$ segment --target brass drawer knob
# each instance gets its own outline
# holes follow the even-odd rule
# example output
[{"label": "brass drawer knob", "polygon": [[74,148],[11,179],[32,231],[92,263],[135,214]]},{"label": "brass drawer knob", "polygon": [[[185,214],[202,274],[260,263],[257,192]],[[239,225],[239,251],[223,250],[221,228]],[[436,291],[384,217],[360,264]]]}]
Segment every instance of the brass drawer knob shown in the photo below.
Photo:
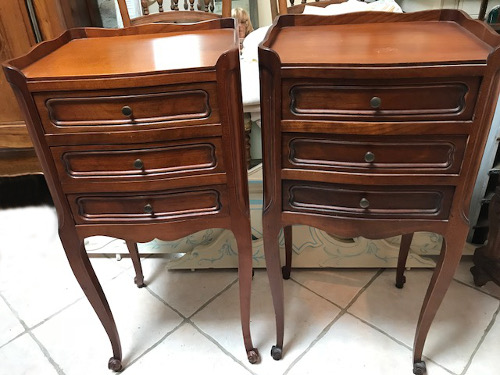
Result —
[{"label": "brass drawer knob", "polygon": [[121,111],[123,115],[127,117],[131,117],[133,112],[132,113],[132,108],[129,106],[123,106]]},{"label": "brass drawer knob", "polygon": [[364,157],[364,160],[369,163],[371,163],[375,160],[375,156],[374,153],[368,151],[368,153],[367,151]]},{"label": "brass drawer knob", "polygon": [[133,164],[134,168],[139,169],[143,169],[144,165],[143,161],[140,159],[136,159],[138,160],[135,160]]},{"label": "brass drawer knob", "polygon": [[360,201],[360,207],[364,209],[368,208],[369,206],[369,202],[366,198],[362,198]]},{"label": "brass drawer knob", "polygon": [[146,204],[144,207],[144,212],[147,214],[152,214],[153,212],[153,208],[151,204]]},{"label": "brass drawer knob", "polygon": [[371,108],[375,109],[379,109],[381,105],[381,98],[379,97],[374,97],[370,100],[370,104]]}]

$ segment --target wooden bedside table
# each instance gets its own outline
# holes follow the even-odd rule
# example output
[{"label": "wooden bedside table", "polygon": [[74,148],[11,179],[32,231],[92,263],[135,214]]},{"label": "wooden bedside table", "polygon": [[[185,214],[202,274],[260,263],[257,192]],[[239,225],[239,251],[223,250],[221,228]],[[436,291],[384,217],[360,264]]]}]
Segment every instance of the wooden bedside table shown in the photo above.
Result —
[{"label": "wooden bedside table", "polygon": [[277,322],[277,344],[271,351],[275,360],[282,357],[284,326],[283,286],[278,243],[279,232],[284,226],[288,260],[283,275],[288,276],[291,258],[291,224],[309,225],[343,237],[363,236],[372,239],[403,235],[398,286],[404,282],[402,273],[412,234],[417,231],[430,231],[444,235],[444,245],[421,310],[414,343],[414,374],[425,373],[422,351],[429,328],[457,267],[468,231],[468,213],[470,198],[497,100],[500,37],[482,23],[471,19],[460,11],[437,10],[408,14],[374,12],[356,13],[330,17],[297,15],[284,15],[276,20],[259,49],[264,177],[264,245]]},{"label": "wooden bedside table", "polygon": [[121,238],[132,244],[156,239],[173,240],[206,228],[225,228],[233,231],[238,244],[241,317],[245,347],[251,364],[259,360],[258,352],[253,348],[249,328],[250,292],[252,273],[252,252],[239,63],[238,37],[233,19],[222,19],[189,25],[155,24],[115,30],[95,29],[72,29],[52,41],[40,44],[28,54],[5,64],[4,69],[22,108],[58,213],[60,237],[73,271],[109,336],[113,351],[108,367],[120,371],[122,356],[119,337],[109,306],[87,256],[83,243],[85,236],[100,235]]}]

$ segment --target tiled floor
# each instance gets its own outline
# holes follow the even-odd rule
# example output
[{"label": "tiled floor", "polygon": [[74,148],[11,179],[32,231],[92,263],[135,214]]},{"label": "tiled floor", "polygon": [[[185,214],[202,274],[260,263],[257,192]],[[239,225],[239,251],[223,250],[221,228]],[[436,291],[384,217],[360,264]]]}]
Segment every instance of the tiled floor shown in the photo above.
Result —
[{"label": "tiled floor", "polygon": [[[286,317],[284,359],[273,361],[268,352],[275,339],[274,317],[267,277],[264,270],[255,271],[252,294],[252,332],[255,344],[262,354],[262,363],[252,366],[246,361],[239,322],[237,275],[235,270],[211,271],[167,271],[165,258],[157,257],[142,259],[147,287],[139,290],[133,283],[133,271],[130,260],[96,256],[92,261],[114,313],[121,339],[124,355],[125,375],[166,373],[173,374],[263,374],[267,375],[342,374],[411,374],[411,348],[418,313],[431,273],[428,269],[407,271],[407,282],[403,290],[394,288],[394,270],[293,270],[291,280],[285,282]],[[50,207],[0,211],[0,375],[86,374],[112,374],[106,367],[111,351],[107,336],[71,273],[58,239],[55,213]],[[500,348],[499,287],[491,283],[481,289],[474,289],[469,271],[471,260],[463,260],[431,330],[423,353],[427,358],[428,374],[499,375],[498,355]]]}]

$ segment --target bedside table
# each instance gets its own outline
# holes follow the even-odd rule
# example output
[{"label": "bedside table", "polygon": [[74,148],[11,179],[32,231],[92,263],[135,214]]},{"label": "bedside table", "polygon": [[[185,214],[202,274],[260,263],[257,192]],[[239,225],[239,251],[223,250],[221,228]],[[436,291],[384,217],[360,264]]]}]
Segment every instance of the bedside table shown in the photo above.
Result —
[{"label": "bedside table", "polygon": [[238,243],[241,316],[244,341],[249,361],[254,364],[260,358],[251,341],[249,323],[252,252],[239,63],[238,37],[233,19],[222,19],[189,25],[154,24],[114,30],[98,29],[71,29],[56,39],[39,45],[26,55],[6,63],[4,70],[22,109],[58,213],[60,238],[74,273],[109,336],[113,351],[108,367],[116,371],[121,369],[122,354],[116,326],[106,299],[90,263],[83,244],[84,237],[103,235],[125,239],[130,248],[137,242],[146,242],[154,239],[173,240],[207,228],[223,228],[232,230]]},{"label": "bedside table", "polygon": [[283,285],[277,234],[284,228],[288,262],[282,273],[288,277],[291,265],[291,224],[309,225],[342,237],[362,236],[372,239],[403,235],[399,264],[398,287],[404,282],[402,272],[413,232],[430,231],[443,235],[444,242],[440,257],[425,298],[418,322],[414,345],[414,374],[425,373],[422,351],[429,328],[457,267],[468,232],[468,214],[470,198],[498,96],[498,70],[500,66],[500,37],[484,24],[456,10],[438,10],[404,14],[369,12],[330,16],[285,15],[276,20],[259,48],[264,172],[264,247],[277,321],[277,343],[271,354],[277,360],[282,356],[284,328]]}]

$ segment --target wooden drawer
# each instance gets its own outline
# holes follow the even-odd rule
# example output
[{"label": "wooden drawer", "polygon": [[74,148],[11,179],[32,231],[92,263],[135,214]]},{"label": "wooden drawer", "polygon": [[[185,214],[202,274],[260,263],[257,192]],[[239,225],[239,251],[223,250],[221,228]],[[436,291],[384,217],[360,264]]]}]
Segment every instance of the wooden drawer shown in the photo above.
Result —
[{"label": "wooden drawer", "polygon": [[282,139],[282,164],[284,168],[315,170],[352,171],[364,173],[425,174],[459,174],[467,142],[467,135],[429,136],[344,136],[313,134],[300,134],[284,133]]},{"label": "wooden drawer", "polygon": [[46,134],[80,132],[111,131],[156,128],[163,126],[173,125],[181,122],[189,124],[214,123],[220,122],[215,83],[202,83],[198,84],[158,87],[145,89],[120,91],[116,90],[64,93],[50,93],[36,94],[34,98],[40,113],[43,126]]},{"label": "wooden drawer", "polygon": [[454,186],[361,186],[351,185],[329,184],[301,181],[283,181],[283,210],[287,211],[335,216],[374,218],[426,219],[447,219],[449,214],[454,191]]},{"label": "wooden drawer", "polygon": [[283,119],[319,119],[361,121],[411,121],[434,120],[472,120],[480,83],[480,77],[455,77],[457,78],[425,79],[369,80],[340,80],[336,81],[322,80],[285,80],[283,84],[282,97],[282,109]]},{"label": "wooden drawer", "polygon": [[107,193],[87,195],[66,195],[68,199],[76,224],[134,222],[138,223],[171,220],[183,220],[193,217],[200,218],[204,216],[223,215],[228,213],[227,208],[228,204],[225,186],[212,186],[201,189],[189,189],[165,192],[118,194]]},{"label": "wooden drawer", "polygon": [[222,145],[221,138],[215,138],[192,139],[187,141],[152,144],[113,145],[97,146],[63,146],[51,148],[61,182],[67,184],[81,182],[108,182],[112,180],[164,178],[211,173],[221,173],[225,171],[222,153]]}]

